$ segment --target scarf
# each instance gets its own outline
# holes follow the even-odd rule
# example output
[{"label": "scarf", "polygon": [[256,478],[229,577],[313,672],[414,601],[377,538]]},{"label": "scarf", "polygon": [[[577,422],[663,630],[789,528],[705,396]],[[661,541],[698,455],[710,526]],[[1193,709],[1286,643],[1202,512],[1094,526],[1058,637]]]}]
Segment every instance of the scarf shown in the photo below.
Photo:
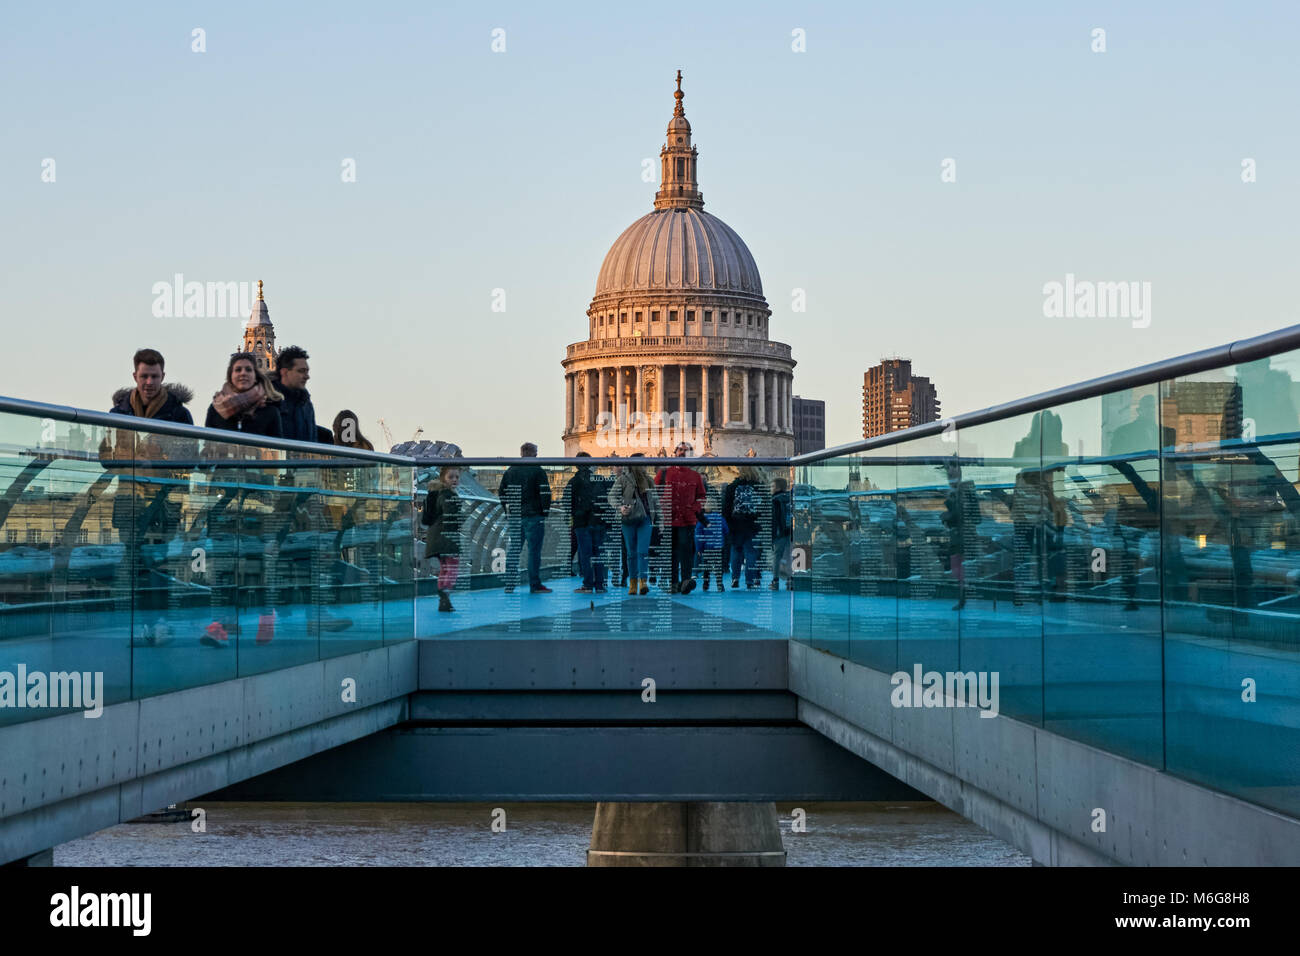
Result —
[{"label": "scarf", "polygon": [[250,413],[265,404],[266,398],[264,390],[260,384],[256,384],[245,392],[236,392],[230,384],[226,383],[218,393],[214,394],[212,404],[222,418],[228,420]]},{"label": "scarf", "polygon": [[138,387],[131,390],[129,397],[130,404],[133,414],[138,417],[154,418],[166,402],[169,394],[166,388],[160,388],[159,392],[149,404],[145,406]]}]

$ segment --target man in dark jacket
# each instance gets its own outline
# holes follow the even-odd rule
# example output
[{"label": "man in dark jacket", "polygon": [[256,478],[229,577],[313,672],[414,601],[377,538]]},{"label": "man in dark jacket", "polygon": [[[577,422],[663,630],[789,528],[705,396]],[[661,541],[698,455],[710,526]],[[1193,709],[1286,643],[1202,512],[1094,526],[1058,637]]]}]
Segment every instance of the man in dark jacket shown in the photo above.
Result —
[{"label": "man in dark jacket", "polygon": [[[606,591],[606,576],[602,550],[605,535],[611,526],[612,517],[607,499],[611,482],[609,478],[593,474],[590,466],[578,465],[575,474],[566,489],[571,501],[571,519],[578,550],[579,564],[583,580],[582,586],[576,589],[576,593],[602,593]],[[588,452],[578,452],[577,458],[591,458]]]},{"label": "man in dark jacket", "polygon": [[[137,608],[143,608],[151,596],[138,588],[141,582],[137,576],[145,573],[148,566],[143,549],[146,544],[159,544],[175,532],[179,525],[181,506],[168,498],[173,482],[161,479],[183,477],[185,473],[150,470],[139,474],[124,470],[112,499],[112,523],[124,548],[118,579],[121,593],[134,596]],[[190,389],[181,384],[164,385],[165,361],[160,352],[142,347],[133,356],[135,388],[119,388],[113,395],[109,413],[193,425],[192,415],[184,406],[194,396]],[[100,450],[101,458],[109,460],[161,460],[173,456],[185,457],[185,440],[160,441],[149,433],[122,429],[116,430],[115,441],[111,446],[106,436]],[[151,635],[150,628],[145,627],[146,640]]]},{"label": "man in dark jacket", "polygon": [[[519,559],[524,543],[528,544],[530,593],[551,593],[551,589],[542,584],[540,573],[541,554],[546,518],[549,513],[551,502],[550,486],[544,469],[535,464],[515,464],[505,470],[498,489],[498,496],[507,514],[507,525],[510,539],[506,562],[506,593],[513,593],[517,579]],[[537,445],[526,442],[521,448],[521,457],[532,458],[537,456]]]},{"label": "man in dark jacket", "polygon": [[279,352],[276,358],[276,370],[270,377],[284,397],[278,406],[281,422],[282,437],[305,442],[317,442],[319,438],[314,408],[306,385],[310,376],[308,361],[309,355],[299,346],[289,346]]},{"label": "man in dark jacket", "polygon": [[163,386],[165,376],[163,355],[153,349],[145,348],[137,351],[133,358],[135,388],[121,388],[112,395],[113,405],[109,412],[193,425],[192,415],[184,406],[194,396],[191,390],[180,384]]}]

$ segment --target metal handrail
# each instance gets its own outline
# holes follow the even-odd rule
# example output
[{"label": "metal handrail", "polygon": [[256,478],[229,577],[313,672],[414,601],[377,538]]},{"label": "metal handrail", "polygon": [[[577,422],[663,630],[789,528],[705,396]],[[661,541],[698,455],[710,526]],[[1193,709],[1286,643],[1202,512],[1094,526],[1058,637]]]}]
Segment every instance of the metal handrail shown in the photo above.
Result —
[{"label": "metal handrail", "polygon": [[[642,457],[634,460],[638,466],[661,466],[676,464],[777,467],[798,466],[902,443],[940,433],[950,427],[969,427],[1133,387],[1259,359],[1300,348],[1300,324],[1269,333],[1088,380],[972,412],[964,413],[899,431],[790,458],[696,457],[687,459]],[[453,463],[463,466],[502,467],[520,463],[573,467],[577,462],[590,466],[628,465],[631,458],[531,458],[489,457],[424,459],[341,446],[280,439],[101,412],[0,396],[0,413],[10,413],[145,432],[291,451],[315,457],[330,456],[409,466]]]},{"label": "metal handrail", "polygon": [[867,439],[793,457],[788,461],[793,467],[888,446],[938,434],[952,427],[963,428],[1007,418],[1097,396],[1118,390],[1152,384],[1164,380],[1256,360],[1300,348],[1300,324],[1265,334],[1084,381],[979,410],[952,416]]}]

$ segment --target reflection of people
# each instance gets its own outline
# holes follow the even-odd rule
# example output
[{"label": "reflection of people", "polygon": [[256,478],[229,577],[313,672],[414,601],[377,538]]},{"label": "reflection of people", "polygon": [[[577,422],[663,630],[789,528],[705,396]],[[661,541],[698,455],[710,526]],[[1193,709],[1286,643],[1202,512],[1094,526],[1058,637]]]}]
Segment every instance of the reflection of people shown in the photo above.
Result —
[{"label": "reflection of people", "polygon": [[[648,575],[648,563],[651,529],[659,510],[652,478],[644,467],[626,465],[619,467],[608,497],[611,506],[620,518],[625,545],[629,587],[628,596],[649,594]],[[639,452],[631,457],[644,457]]]},{"label": "reflection of people", "polygon": [[726,523],[721,513],[716,511],[709,513],[707,507],[695,529],[696,564],[703,572],[703,591],[710,590],[711,576],[716,577],[719,592],[725,591],[723,576],[729,557],[724,550],[728,539],[728,531]]},{"label": "reflection of people", "polygon": [[[506,469],[499,486],[498,495],[507,514],[510,541],[506,561],[506,593],[513,593],[517,581],[519,557],[526,541],[528,549],[530,593],[551,593],[551,589],[542,584],[540,575],[541,555],[546,519],[550,509],[551,499],[549,483],[545,471],[537,464],[515,464]],[[526,442],[521,448],[521,457],[532,458],[537,456],[537,445]]]},{"label": "reflection of people", "polygon": [[1025,462],[1026,466],[1017,473],[1011,497],[1011,510],[1014,538],[1014,602],[1018,607],[1024,603],[1025,597],[1041,587],[1042,562],[1046,562],[1047,570],[1054,580],[1053,600],[1064,598],[1064,529],[1067,522],[1067,511],[1054,485],[1063,478],[1064,464],[1053,468],[1043,467],[1047,461],[1063,459],[1069,451],[1062,437],[1062,422],[1059,416],[1049,410],[1033,415],[1028,434],[1016,443],[1013,454],[1016,460]]},{"label": "reflection of people", "polygon": [[422,523],[428,529],[426,553],[439,561],[438,581],[439,612],[454,612],[449,596],[457,581],[461,547],[461,509],[458,488],[461,476],[460,467],[447,465],[442,467],[436,481],[430,483],[422,514]]},{"label": "reflection of people", "polygon": [[793,513],[790,493],[787,487],[787,478],[777,476],[773,481],[773,491],[771,509],[772,535],[772,560],[773,576],[770,586],[771,590],[778,590],[781,578],[786,581],[787,589],[792,587],[791,570],[790,566]]},{"label": "reflection of people", "polygon": [[946,464],[949,490],[945,498],[945,511],[941,519],[948,529],[948,554],[950,568],[958,588],[958,600],[952,610],[960,610],[965,606],[967,597],[965,571],[965,559],[969,545],[972,552],[980,511],[972,480],[962,480],[960,462],[954,459]]}]

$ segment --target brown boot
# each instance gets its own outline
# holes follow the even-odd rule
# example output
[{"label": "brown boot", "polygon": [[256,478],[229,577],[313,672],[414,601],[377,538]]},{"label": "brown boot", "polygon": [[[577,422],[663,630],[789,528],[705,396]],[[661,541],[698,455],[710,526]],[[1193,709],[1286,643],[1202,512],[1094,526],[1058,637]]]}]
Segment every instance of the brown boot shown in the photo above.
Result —
[{"label": "brown boot", "polygon": [[639,581],[635,578],[629,578],[629,583],[628,596],[635,596],[638,592]]}]

